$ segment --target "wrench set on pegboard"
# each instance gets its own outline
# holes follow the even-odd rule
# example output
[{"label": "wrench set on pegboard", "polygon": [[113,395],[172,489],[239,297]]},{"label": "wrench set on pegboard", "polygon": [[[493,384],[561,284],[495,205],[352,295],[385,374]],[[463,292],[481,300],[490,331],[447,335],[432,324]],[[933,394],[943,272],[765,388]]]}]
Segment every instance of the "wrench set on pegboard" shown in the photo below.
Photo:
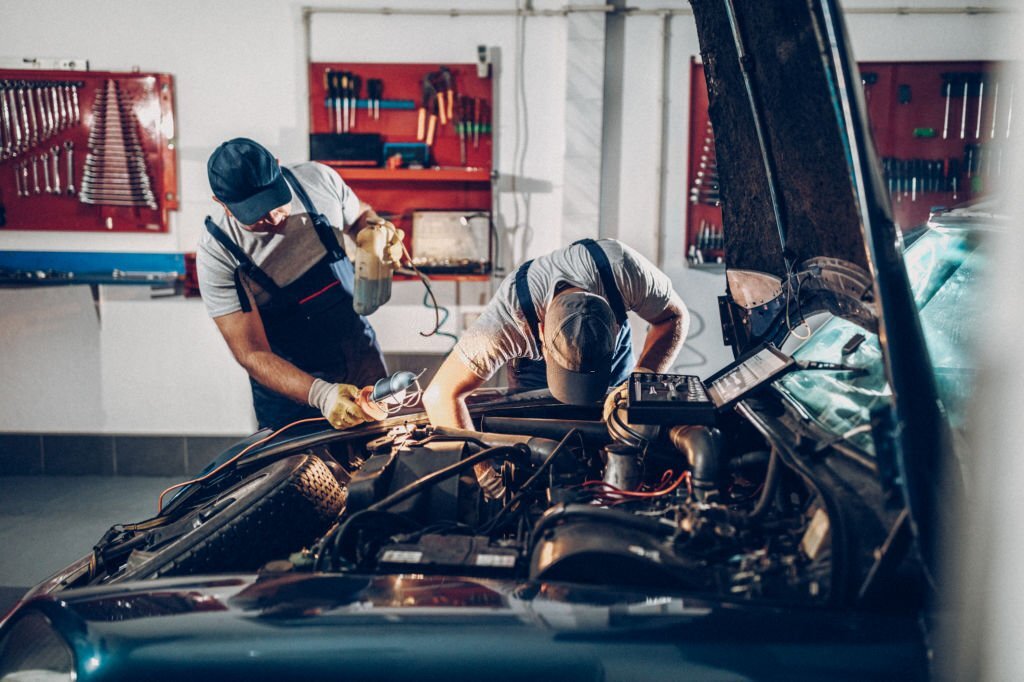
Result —
[{"label": "wrench set on pegboard", "polygon": [[[15,188],[18,197],[27,197],[44,193],[62,195],[66,186],[70,196],[75,196],[74,184],[69,172],[63,187],[61,181],[60,155],[64,149],[61,145],[51,144],[56,136],[81,121],[78,93],[82,82],[35,80],[0,80],[0,161],[14,160]],[[68,141],[67,153],[69,159],[74,144]],[[73,163],[66,167],[73,170]]]},{"label": "wrench set on pegboard", "polygon": [[0,70],[0,230],[135,231],[167,232],[169,220],[168,211],[178,209],[177,177],[173,101],[173,79],[167,74],[68,71]]}]

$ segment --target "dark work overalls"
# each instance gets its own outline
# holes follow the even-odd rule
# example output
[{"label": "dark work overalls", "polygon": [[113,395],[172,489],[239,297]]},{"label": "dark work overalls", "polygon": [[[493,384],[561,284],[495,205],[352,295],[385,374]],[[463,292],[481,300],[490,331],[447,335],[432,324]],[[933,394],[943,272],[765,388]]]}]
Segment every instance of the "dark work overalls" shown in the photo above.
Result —
[{"label": "dark work overalls", "polygon": [[[359,387],[371,384],[387,375],[382,354],[374,332],[365,317],[358,315],[353,308],[354,269],[325,216],[318,212],[307,194],[290,170],[282,167],[282,172],[311,219],[314,228],[327,253],[319,262],[293,282],[283,287],[279,286],[244,253],[210,218],[205,219],[207,229],[238,261],[234,276],[236,287],[243,312],[251,312],[251,305],[241,282],[241,274],[259,284],[271,298],[258,308],[272,352],[312,375],[328,381],[349,383]],[[259,426],[277,428],[300,418],[320,416],[319,410],[296,402],[263,386],[250,377],[254,406]]]},{"label": "dark work overalls", "polygon": [[[635,364],[632,345],[631,332],[621,294],[615,281],[610,263],[603,249],[592,239],[584,239],[573,243],[585,247],[595,264],[604,288],[606,297],[620,327],[612,360],[612,367],[609,379],[609,387],[617,386],[627,379]],[[521,358],[509,370],[509,382],[511,386],[523,389],[534,389],[547,388],[546,361]],[[541,349],[541,340],[539,332],[539,320],[528,285],[527,274],[532,260],[522,264],[517,271],[515,278],[515,288],[518,302],[528,323],[537,347]]]}]

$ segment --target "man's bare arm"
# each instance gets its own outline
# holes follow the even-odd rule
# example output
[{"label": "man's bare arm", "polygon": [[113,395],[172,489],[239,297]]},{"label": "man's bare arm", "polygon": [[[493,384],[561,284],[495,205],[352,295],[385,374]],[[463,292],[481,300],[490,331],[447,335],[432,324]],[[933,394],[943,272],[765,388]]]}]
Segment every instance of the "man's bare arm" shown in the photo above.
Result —
[{"label": "man's bare arm", "polygon": [[454,351],[448,355],[424,393],[423,403],[432,424],[436,426],[444,426],[465,429],[474,429],[465,398],[482,384],[483,380],[470,370]]},{"label": "man's bare arm", "polygon": [[259,312],[254,305],[252,311],[247,313],[238,311],[214,318],[215,322],[236,360],[256,381],[270,389],[288,397],[297,402],[305,404],[314,378],[291,363],[277,355],[271,350]]},{"label": "man's bare arm", "polygon": [[377,222],[385,222],[375,211],[370,204],[365,202],[360,199],[360,213],[356,220],[344,230],[350,238],[355,239],[359,232],[369,224]]},{"label": "man's bare arm", "polygon": [[672,366],[686,339],[690,322],[690,315],[679,295],[673,294],[666,309],[658,316],[648,321],[651,325],[648,331],[643,349],[637,362],[637,367],[642,367],[657,372],[667,372]]}]

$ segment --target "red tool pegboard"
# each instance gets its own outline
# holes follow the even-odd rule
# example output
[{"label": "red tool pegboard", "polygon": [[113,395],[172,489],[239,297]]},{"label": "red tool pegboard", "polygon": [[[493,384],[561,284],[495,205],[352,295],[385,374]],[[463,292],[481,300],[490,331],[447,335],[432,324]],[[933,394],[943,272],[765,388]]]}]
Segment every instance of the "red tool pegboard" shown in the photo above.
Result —
[{"label": "red tool pegboard", "polygon": [[[958,205],[985,194],[992,180],[1004,171],[1004,143],[1016,129],[1012,112],[1014,94],[1010,78],[1000,79],[995,61],[949,61],[945,62],[868,62],[859,64],[869,121],[890,193],[895,223],[905,229],[924,223],[933,209]],[[691,112],[686,254],[689,263],[714,262],[723,256],[721,235],[721,210],[717,203],[717,191],[709,192],[705,180],[715,149],[707,111],[708,97],[702,64],[691,58]]]},{"label": "red tool pegboard", "polygon": [[[491,119],[489,113],[476,134],[467,130],[466,159],[462,163],[459,136],[455,122],[450,120],[443,124],[438,120],[429,161],[422,169],[405,168],[357,167],[325,160],[321,162],[332,166],[360,197],[406,232],[406,246],[412,248],[412,213],[417,210],[490,211],[492,202],[492,150]],[[422,82],[426,74],[439,71],[441,65],[429,64],[334,63],[310,63],[309,68],[309,95],[310,133],[339,133],[335,108],[328,98],[330,74],[344,73],[355,74],[361,79],[354,125],[348,126],[348,133],[380,133],[384,143],[417,143],[419,110],[423,104]],[[473,98],[477,112],[482,106],[493,113],[492,79],[478,77],[476,64],[445,64],[453,78],[455,96]],[[370,79],[379,79],[383,85],[378,119],[368,115],[367,84]],[[487,275],[432,275],[440,279],[475,279]]]},{"label": "red tool pegboard", "polygon": [[[167,232],[169,225],[169,211],[178,209],[173,76],[155,73],[36,70],[0,70],[0,91],[6,102],[0,102],[0,201],[4,209],[4,230],[42,230],[140,232]],[[74,103],[70,94],[54,95],[54,88],[77,96],[77,117],[70,108],[63,125],[48,126],[42,121]],[[46,193],[46,174],[55,190],[52,147],[58,147],[56,167],[61,193]],[[111,157],[120,150],[132,165],[131,172],[117,171]],[[10,121],[2,118],[5,103],[8,117],[16,116],[21,140],[19,145]],[[68,191],[68,144],[71,148],[73,194]],[[40,158],[43,154],[51,162],[44,176]],[[40,191],[36,193],[36,180],[33,176],[33,158]],[[83,183],[88,191],[83,197]]]},{"label": "red tool pegboard", "polygon": [[[329,74],[352,73],[361,79],[354,125],[347,128],[350,133],[380,133],[386,142],[417,142],[418,111],[423,105],[423,77],[429,73],[440,71],[441,65],[419,64],[342,63],[310,63],[309,68],[310,133],[339,133],[334,116],[334,109],[328,98]],[[438,123],[431,156],[432,166],[444,168],[490,169],[492,164],[492,143],[489,113],[486,120],[488,128],[480,133],[476,144],[467,144],[465,164],[461,161],[459,137],[454,122]],[[483,106],[490,113],[493,103],[491,79],[478,77],[476,64],[444,64],[452,76],[455,97],[468,97],[475,101],[477,114]],[[379,79],[383,85],[379,118],[372,118],[367,111],[367,84],[372,79]]]},{"label": "red tool pegboard", "polygon": [[986,194],[994,178],[1002,172],[1003,144],[1007,139],[1012,121],[1012,79],[999,80],[996,63],[980,61],[916,62],[910,63],[872,62],[860,64],[866,103],[878,154],[882,161],[892,202],[894,220],[904,229],[924,223],[932,209],[957,205]]},{"label": "red tool pegboard", "polygon": [[690,150],[688,162],[689,189],[685,246],[687,262],[694,265],[711,262],[719,262],[724,258],[722,224],[722,213],[718,196],[718,184],[714,136],[708,112],[709,98],[702,65],[691,57],[691,103],[689,132]]}]

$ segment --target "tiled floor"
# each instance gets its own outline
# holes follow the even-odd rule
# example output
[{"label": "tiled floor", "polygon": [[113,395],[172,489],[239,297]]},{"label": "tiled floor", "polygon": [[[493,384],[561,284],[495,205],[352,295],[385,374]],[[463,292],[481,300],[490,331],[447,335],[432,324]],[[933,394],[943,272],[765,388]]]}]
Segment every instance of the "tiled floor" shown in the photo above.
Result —
[{"label": "tiled floor", "polygon": [[0,476],[0,616],[28,588],[87,553],[112,524],[147,519],[155,513],[157,498],[161,491],[184,479],[156,477],[45,476]]}]

